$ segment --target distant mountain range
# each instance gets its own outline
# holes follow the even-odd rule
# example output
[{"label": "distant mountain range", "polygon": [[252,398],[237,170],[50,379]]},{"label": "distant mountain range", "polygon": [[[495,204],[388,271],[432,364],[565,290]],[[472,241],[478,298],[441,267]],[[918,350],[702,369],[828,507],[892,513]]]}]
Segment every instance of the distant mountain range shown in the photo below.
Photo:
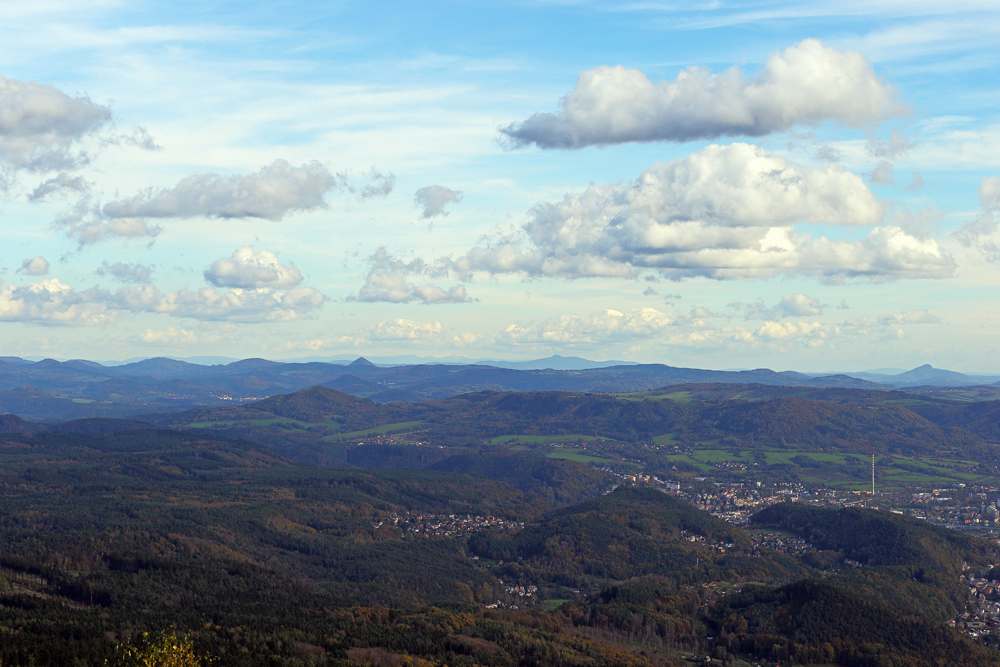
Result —
[{"label": "distant mountain range", "polygon": [[1000,383],[1000,375],[969,375],[957,372],[934,368],[929,363],[908,371],[896,373],[873,371],[843,373],[849,376],[874,382],[899,387],[934,386],[964,386],[987,385]]},{"label": "distant mountain range", "polygon": [[249,358],[224,364],[207,365],[169,358],[151,358],[112,366],[85,360],[58,361],[51,359],[32,361],[14,357],[0,357],[0,414],[6,412],[37,420],[60,420],[93,417],[122,417],[155,412],[167,412],[245,402],[315,386],[325,386],[379,402],[439,399],[476,391],[568,391],[610,393],[644,391],[684,383],[750,383],[821,388],[886,389],[927,385],[944,387],[997,384],[1000,377],[966,375],[925,366],[898,374],[861,373],[818,375],[764,370],[721,371],[617,362],[593,362],[577,357],[552,357],[532,361],[467,364],[449,363],[378,365],[367,359],[291,363]]},{"label": "distant mountain range", "polygon": [[[411,355],[400,355],[383,357],[369,357],[370,361],[379,366],[421,365],[434,364],[461,365],[487,365],[502,368],[536,370],[541,369],[576,370],[626,365],[637,365],[637,362],[615,360],[595,361],[573,356],[567,357],[556,355],[541,359],[517,361],[501,360],[485,358],[471,358],[458,356],[434,357]],[[168,357],[166,358],[200,365],[225,365],[238,361],[237,358],[214,356],[185,357]],[[353,361],[356,357],[344,356],[323,357],[322,356],[307,357],[281,360],[282,363],[327,363],[345,365]],[[106,361],[101,364],[108,367],[120,366],[147,360],[141,357],[118,361]],[[13,357],[0,357],[0,361],[6,359],[23,362],[27,360]],[[40,361],[44,358],[31,358],[31,361]]]}]

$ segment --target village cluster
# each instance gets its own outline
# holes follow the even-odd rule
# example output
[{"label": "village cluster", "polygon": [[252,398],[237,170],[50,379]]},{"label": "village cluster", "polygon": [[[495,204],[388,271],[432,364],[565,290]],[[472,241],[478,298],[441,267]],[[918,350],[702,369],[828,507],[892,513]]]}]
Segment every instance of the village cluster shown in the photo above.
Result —
[{"label": "village cluster", "polygon": [[491,516],[421,513],[410,513],[398,514],[393,511],[385,520],[372,524],[375,531],[385,526],[392,526],[406,533],[421,536],[462,536],[489,529],[506,529],[517,530],[524,527],[523,522],[516,522]]}]

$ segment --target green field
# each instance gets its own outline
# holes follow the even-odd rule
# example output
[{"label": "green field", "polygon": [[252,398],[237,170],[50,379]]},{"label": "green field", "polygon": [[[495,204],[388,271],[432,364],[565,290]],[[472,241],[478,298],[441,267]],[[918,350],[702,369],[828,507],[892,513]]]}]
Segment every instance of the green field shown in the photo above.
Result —
[{"label": "green field", "polygon": [[541,605],[543,609],[547,611],[551,611],[556,609],[566,602],[570,602],[572,600],[568,599],[551,599],[542,601]]},{"label": "green field", "polygon": [[249,420],[226,420],[214,421],[192,422],[188,426],[194,428],[229,427],[236,425],[263,426],[284,425],[282,424],[294,425],[303,428],[313,425],[307,422],[283,417],[278,418]]},{"label": "green field", "polygon": [[[717,467],[720,463],[740,463],[746,465],[748,470],[758,469],[762,472],[769,466],[778,465],[791,466],[798,478],[806,483],[848,488],[864,489],[870,486],[869,468],[870,458],[864,454],[854,454],[773,450],[754,450],[764,456],[762,460],[757,458],[754,451],[721,449],[716,444],[701,448],[696,448],[685,454],[671,454],[661,457],[668,461],[685,463],[705,473],[725,474],[726,469]],[[901,487],[916,484],[995,483],[995,477],[977,470],[977,462],[957,458],[897,456],[878,455],[876,459],[876,468],[879,479],[878,484],[885,488]]]},{"label": "green field", "polygon": [[337,440],[359,438],[375,435],[380,435],[408,430],[425,424],[424,420],[403,422],[388,424],[373,428],[364,430],[328,436],[323,439],[328,440],[335,439]]},{"label": "green field", "polygon": [[594,462],[603,463],[607,463],[612,461],[611,459],[603,458],[587,454],[579,453],[587,450],[574,449],[572,450],[555,451],[547,454],[547,458],[567,460],[571,460],[583,463],[590,463]]},{"label": "green field", "polygon": [[544,444],[569,442],[571,443],[580,441],[585,442],[610,441],[609,439],[597,436],[576,434],[567,434],[563,435],[508,435],[495,437],[489,441],[493,444]]}]

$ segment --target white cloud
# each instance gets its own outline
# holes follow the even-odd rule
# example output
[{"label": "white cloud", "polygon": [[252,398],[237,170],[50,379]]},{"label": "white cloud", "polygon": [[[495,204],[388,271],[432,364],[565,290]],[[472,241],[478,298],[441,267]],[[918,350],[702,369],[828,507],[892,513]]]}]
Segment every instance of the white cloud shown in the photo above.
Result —
[{"label": "white cloud", "polygon": [[139,335],[139,340],[145,344],[168,347],[183,346],[191,346],[206,342],[194,332],[184,329],[178,329],[174,327],[169,327],[163,330],[146,329],[143,333]]},{"label": "white cloud", "polygon": [[162,232],[162,226],[153,224],[142,218],[104,219],[100,212],[99,206],[92,204],[89,196],[85,196],[74,205],[72,209],[63,213],[54,221],[53,226],[64,231],[68,237],[75,240],[82,247],[114,238],[123,239],[154,239]]},{"label": "white cloud", "polygon": [[15,322],[30,322],[43,325],[88,326],[111,323],[117,315],[107,302],[107,293],[95,288],[81,292],[76,291],[53,278],[21,286],[7,285],[0,292],[0,321]]},{"label": "white cloud", "polygon": [[641,141],[686,141],[733,136],[762,136],[803,124],[814,124],[831,120],[862,128],[898,112],[894,90],[877,76],[869,61],[861,53],[839,51],[809,38],[769,58],[764,68],[749,80],[736,66],[720,74],[711,74],[706,68],[688,67],[673,81],[652,82],[640,70],[603,66],[581,73],[575,89],[561,100],[559,113],[536,113],[525,121],[505,126],[501,131],[517,145],[536,144],[543,148],[573,148]]},{"label": "white cloud", "polygon": [[324,303],[325,297],[318,291],[309,287],[297,287],[285,292],[266,289],[247,290],[238,288],[220,292],[212,287],[195,291],[185,289],[154,295],[150,298],[137,292],[135,305],[141,304],[143,310],[206,321],[254,322],[281,322],[298,320]]},{"label": "white cloud", "polygon": [[663,312],[653,308],[640,308],[624,312],[611,309],[587,315],[566,315],[541,322],[524,325],[511,324],[495,338],[497,343],[510,346],[525,345],[596,345],[644,338],[659,337],[666,329],[690,320],[674,313]]},{"label": "white cloud", "polygon": [[49,85],[8,79],[0,74],[0,184],[19,170],[40,173],[74,168],[88,161],[88,155],[77,147],[81,140],[95,134],[112,120],[111,108],[94,103],[88,97],[72,97]]},{"label": "white cloud", "polygon": [[326,349],[338,343],[351,342],[347,339],[343,338],[336,341],[321,339],[314,339],[295,341],[286,341],[272,348],[274,351],[281,352],[304,351],[314,352]]},{"label": "white cloud", "polygon": [[33,276],[47,275],[50,268],[50,263],[42,256],[37,256],[33,258],[23,260],[20,268],[15,272]]},{"label": "white cloud", "polygon": [[444,328],[440,322],[418,322],[406,319],[395,319],[379,323],[367,329],[364,336],[367,341],[390,342],[395,341],[424,342],[441,340],[444,335]]},{"label": "white cloud", "polygon": [[298,287],[285,292],[265,289],[250,290],[234,289],[221,292],[213,288],[161,292],[151,285],[119,289],[113,293],[96,287],[79,292],[53,278],[20,286],[9,285],[0,290],[0,321],[16,321],[47,325],[91,326],[114,322],[124,315],[139,313],[156,313],[205,321],[220,321],[254,323],[261,322],[281,322],[299,320],[323,304],[326,298],[314,288]]},{"label": "white cloud", "polygon": [[279,159],[255,173],[243,175],[224,175],[216,173],[205,173],[188,176],[171,188],[157,189],[151,188],[127,198],[95,205],[89,196],[82,197],[72,209],[56,219],[55,226],[62,229],[82,247],[113,238],[155,238],[162,230],[162,226],[150,223],[149,219],[190,218],[199,216],[218,219],[238,219],[251,218],[279,221],[292,213],[327,208],[326,195],[334,190],[355,193],[362,200],[383,197],[391,193],[396,178],[391,174],[384,174],[374,169],[357,177],[344,172],[334,174],[316,160],[296,167]]},{"label": "white cloud", "polygon": [[823,314],[822,305],[819,300],[802,293],[790,293],[784,295],[778,303],[769,307],[761,300],[751,303],[734,302],[727,306],[733,309],[742,312],[747,320],[759,319],[764,320],[782,319],[789,317],[817,316]]},{"label": "white cloud", "polygon": [[877,321],[881,324],[888,325],[917,324],[936,324],[941,322],[940,318],[932,314],[927,309],[919,309],[915,310],[909,310],[880,317]]},{"label": "white cloud", "polygon": [[357,296],[348,299],[364,302],[376,302],[405,303],[417,301],[425,304],[458,303],[469,301],[465,287],[457,284],[446,290],[431,284],[416,285],[409,281],[410,276],[427,274],[428,269],[427,264],[418,258],[408,262],[395,258],[381,246],[370,259],[371,267],[367,276],[365,285],[361,287]]},{"label": "white cloud", "polygon": [[253,246],[243,246],[234,251],[231,257],[218,259],[204,272],[205,280],[218,287],[231,287],[249,289],[266,287],[280,289],[290,288],[302,282],[303,278],[298,268],[293,263],[286,266],[280,264],[277,255],[265,249],[255,253]]},{"label": "white cloud", "polygon": [[101,276],[109,276],[118,281],[124,283],[144,284],[150,282],[153,267],[144,265],[140,263],[132,263],[116,262],[110,265],[105,259],[99,268],[95,270],[95,274]]},{"label": "white cloud", "polygon": [[422,218],[426,219],[437,216],[447,216],[448,212],[444,210],[446,205],[450,203],[460,203],[463,197],[463,193],[443,186],[432,185],[417,190],[414,197],[415,204],[423,208]]},{"label": "white cloud", "polygon": [[874,227],[863,241],[818,239],[795,228],[809,224],[873,226],[882,221],[884,206],[857,175],[830,166],[820,169],[801,168],[758,147],[736,142],[727,146],[711,145],[685,158],[652,166],[631,183],[589,187],[556,203],[541,203],[531,210],[519,234],[498,238],[450,262],[448,266],[466,279],[476,272],[576,278],[633,276],[643,269],[653,269],[670,278],[704,276],[720,279],[770,277],[779,274],[803,274],[834,282],[853,277],[881,280],[907,278],[937,278],[951,276],[955,264],[932,239],[918,239],[893,226]]},{"label": "white cloud", "polygon": [[[511,324],[493,338],[496,344],[507,347],[525,346],[536,350],[585,347],[627,346],[642,342],[668,348],[677,346],[699,348],[776,346],[795,345],[811,347],[869,338],[895,339],[905,336],[902,326],[938,323],[940,320],[925,310],[906,311],[874,319],[856,318],[836,323],[823,323],[817,320],[781,321],[767,320],[754,329],[720,322],[721,317],[704,308],[694,308],[687,313],[665,312],[650,308],[626,311],[607,310],[586,315],[568,315],[525,324]],[[805,316],[818,307],[810,298],[800,294],[789,294],[782,302],[792,310],[801,310]]]},{"label": "white cloud", "polygon": [[257,218],[279,221],[289,213],[326,207],[325,193],[342,186],[342,179],[332,174],[318,161],[295,167],[280,158],[252,175],[223,175],[215,173],[196,174],[183,179],[172,188],[141,192],[130,198],[106,203],[101,210],[103,217],[110,219],[135,218],[185,218],[199,216],[219,218]]}]

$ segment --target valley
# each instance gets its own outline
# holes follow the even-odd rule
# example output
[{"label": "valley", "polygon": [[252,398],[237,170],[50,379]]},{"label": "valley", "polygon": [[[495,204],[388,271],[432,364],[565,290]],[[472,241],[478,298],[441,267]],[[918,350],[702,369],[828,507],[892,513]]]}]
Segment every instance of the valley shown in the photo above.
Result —
[{"label": "valley", "polygon": [[[0,660],[14,664],[116,664],[120,644],[144,633],[182,632],[196,652],[220,665],[790,665],[894,665],[999,664],[1000,547],[997,415],[992,400],[973,401],[891,389],[750,384],[680,384],[641,392],[481,391],[425,401],[376,402],[321,385],[242,404],[49,422],[8,415],[0,422],[0,544]],[[875,496],[871,495],[871,453],[875,453]]]}]

